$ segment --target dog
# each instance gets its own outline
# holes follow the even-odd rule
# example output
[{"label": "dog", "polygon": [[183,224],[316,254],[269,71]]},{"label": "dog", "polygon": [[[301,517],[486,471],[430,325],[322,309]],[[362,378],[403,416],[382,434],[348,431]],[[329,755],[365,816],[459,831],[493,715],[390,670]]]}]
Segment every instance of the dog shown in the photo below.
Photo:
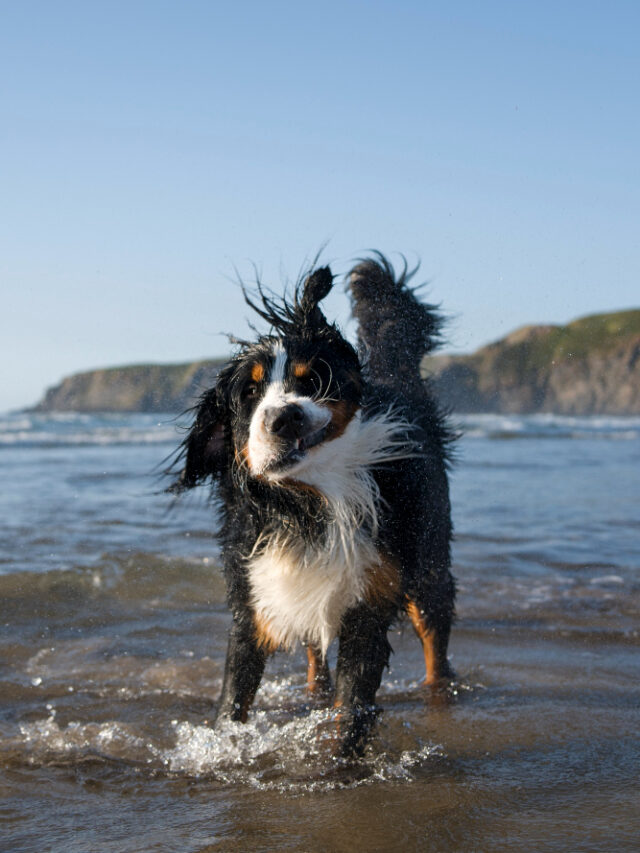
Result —
[{"label": "dog", "polygon": [[176,494],[211,481],[220,505],[222,555],[232,622],[217,718],[245,722],[270,653],[306,644],[308,689],[313,693],[331,693],[327,649],[338,638],[334,701],[341,723],[340,745],[345,757],[363,752],[378,711],[375,699],[391,649],[386,633],[397,618],[406,612],[423,646],[427,685],[439,685],[452,676],[446,653],[454,613],[455,583],[450,570],[451,519],[447,473],[454,436],[420,372],[420,360],[440,342],[441,318],[435,307],[420,303],[406,264],[398,275],[385,257],[377,253],[354,266],[348,278],[353,314],[358,323],[358,351],[327,320],[319,306],[334,284],[329,267],[316,268],[298,282],[291,297],[280,300],[258,284],[253,296],[243,288],[246,301],[271,328],[254,342],[238,341],[239,350],[219,372],[215,386],[202,395],[194,410],[194,420],[179,450],[170,491]]}]

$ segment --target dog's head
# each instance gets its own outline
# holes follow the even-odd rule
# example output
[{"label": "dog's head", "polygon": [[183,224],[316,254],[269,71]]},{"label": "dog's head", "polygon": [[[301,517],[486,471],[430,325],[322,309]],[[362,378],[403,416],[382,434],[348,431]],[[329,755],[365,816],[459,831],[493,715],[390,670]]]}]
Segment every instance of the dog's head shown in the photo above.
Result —
[{"label": "dog's head", "polygon": [[277,301],[259,289],[259,304],[244,295],[253,309],[270,324],[273,332],[252,343],[243,343],[234,358],[221,369],[215,386],[201,398],[192,427],[183,444],[184,466],[172,489],[180,492],[233,468],[243,477],[259,478],[276,484],[303,478],[305,469],[319,460],[320,450],[341,436],[359,409],[362,387],[360,366],[356,352],[333,324],[328,323],[318,304],[332,288],[333,278],[328,266],[313,271],[296,289],[291,301]]}]

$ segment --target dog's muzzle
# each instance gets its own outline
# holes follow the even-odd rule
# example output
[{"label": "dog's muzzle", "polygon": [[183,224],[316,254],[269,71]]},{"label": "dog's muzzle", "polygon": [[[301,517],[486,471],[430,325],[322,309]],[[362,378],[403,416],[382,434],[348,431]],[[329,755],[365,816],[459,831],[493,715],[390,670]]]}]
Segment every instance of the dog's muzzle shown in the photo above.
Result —
[{"label": "dog's muzzle", "polygon": [[328,423],[318,427],[299,404],[289,403],[282,407],[270,407],[265,411],[263,422],[265,431],[276,439],[281,447],[281,452],[278,457],[269,467],[274,468],[288,467],[302,460],[307,451],[321,442],[327,433]]},{"label": "dog's muzzle", "polygon": [[301,406],[294,403],[290,403],[282,407],[271,407],[267,409],[264,414],[264,426],[266,431],[285,440],[294,440],[303,436],[308,428],[308,420]]}]

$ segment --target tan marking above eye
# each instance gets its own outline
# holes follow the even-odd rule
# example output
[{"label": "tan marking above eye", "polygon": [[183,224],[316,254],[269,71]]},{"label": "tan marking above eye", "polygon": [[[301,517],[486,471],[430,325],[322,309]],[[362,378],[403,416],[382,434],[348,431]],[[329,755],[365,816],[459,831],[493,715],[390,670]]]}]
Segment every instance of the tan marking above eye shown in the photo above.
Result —
[{"label": "tan marking above eye", "polygon": [[293,364],[293,375],[297,378],[303,378],[309,376],[311,371],[309,363],[298,362]]},{"label": "tan marking above eye", "polygon": [[255,382],[261,382],[264,378],[265,374],[265,370],[264,366],[260,363],[256,363],[252,365],[251,372],[251,379]]}]

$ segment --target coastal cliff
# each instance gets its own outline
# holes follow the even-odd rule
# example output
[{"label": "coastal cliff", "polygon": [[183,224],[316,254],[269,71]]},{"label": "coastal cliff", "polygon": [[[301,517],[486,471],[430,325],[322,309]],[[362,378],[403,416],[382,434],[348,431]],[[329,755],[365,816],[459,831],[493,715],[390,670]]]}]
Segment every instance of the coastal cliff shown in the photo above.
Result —
[{"label": "coastal cliff", "polygon": [[57,385],[47,390],[43,398],[35,407],[34,411],[123,412],[180,412],[192,405],[197,399],[213,382],[223,360],[205,360],[184,364],[151,364],[109,368],[78,373],[64,379]]},{"label": "coastal cliff", "polygon": [[455,411],[467,413],[507,413],[522,414],[548,412],[571,415],[603,414],[618,415],[640,414],[640,309],[581,318],[565,326],[529,326],[516,330],[503,339],[482,348],[470,355],[430,357],[423,362],[423,372],[432,378],[439,399]]},{"label": "coastal cliff", "polygon": [[[468,355],[442,355],[425,358],[422,371],[432,379],[437,395],[445,405],[460,413],[526,413],[549,412],[574,415],[597,414],[625,415],[640,414],[640,309],[584,317],[564,326],[549,325],[524,327]],[[177,412],[188,408],[215,379],[221,360],[209,360],[177,365],[139,365],[90,371],[73,375],[47,391],[43,399],[35,408],[40,411],[124,411]]]}]

